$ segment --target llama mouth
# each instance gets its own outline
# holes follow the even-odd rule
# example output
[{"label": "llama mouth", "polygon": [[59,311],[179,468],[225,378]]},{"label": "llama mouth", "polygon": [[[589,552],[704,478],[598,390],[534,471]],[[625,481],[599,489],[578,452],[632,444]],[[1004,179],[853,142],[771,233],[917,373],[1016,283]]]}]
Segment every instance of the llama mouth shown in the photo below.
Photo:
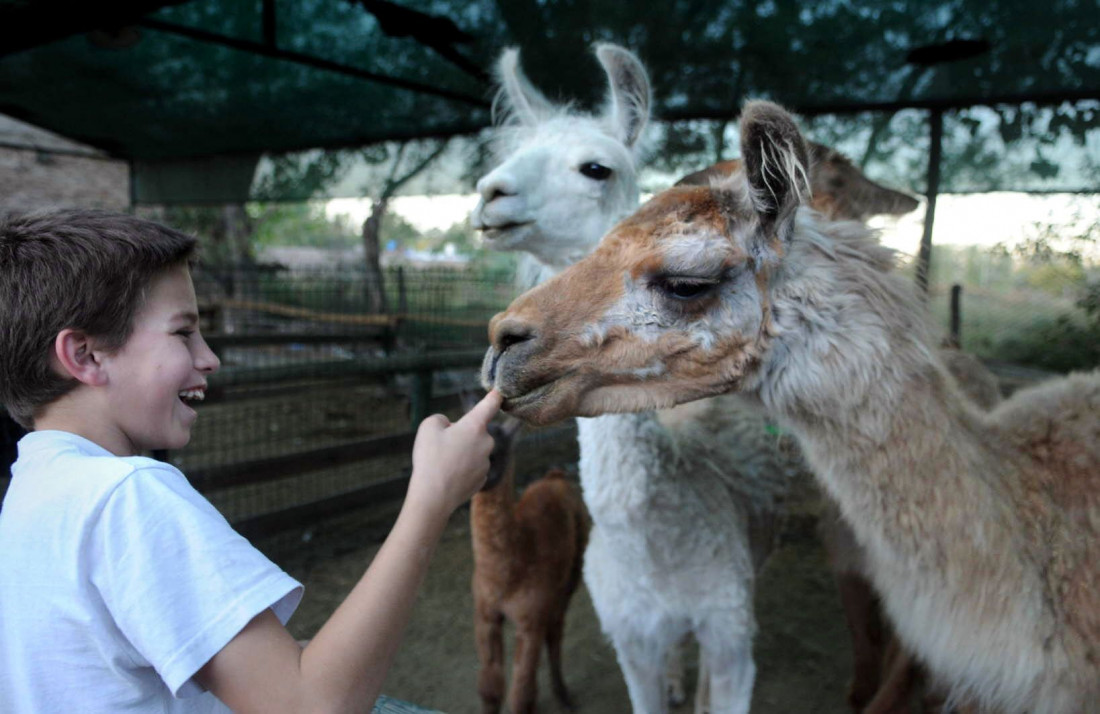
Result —
[{"label": "llama mouth", "polygon": [[484,225],[480,227],[484,239],[490,242],[498,240],[506,234],[520,228],[531,225],[535,221],[524,221],[520,222],[513,222],[490,226]]},{"label": "llama mouth", "polygon": [[557,380],[545,384],[518,395],[505,397],[502,404],[502,409],[507,412],[511,412],[522,411],[529,408],[540,401],[551,391]]},{"label": "llama mouth", "polygon": [[564,418],[559,414],[562,406],[560,395],[555,393],[559,387],[573,375],[576,370],[570,370],[556,378],[532,388],[520,394],[511,396],[505,395],[502,405],[502,410],[512,414],[523,420],[533,424],[541,424],[548,423]]}]

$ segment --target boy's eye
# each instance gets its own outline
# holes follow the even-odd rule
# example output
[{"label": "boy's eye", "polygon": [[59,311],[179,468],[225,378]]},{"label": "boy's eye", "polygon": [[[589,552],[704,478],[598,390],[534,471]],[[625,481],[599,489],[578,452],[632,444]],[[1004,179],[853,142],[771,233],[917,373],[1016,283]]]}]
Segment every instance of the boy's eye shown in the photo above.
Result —
[{"label": "boy's eye", "polygon": [[194,334],[194,330],[190,329],[181,329],[175,333],[184,337],[189,337]]}]

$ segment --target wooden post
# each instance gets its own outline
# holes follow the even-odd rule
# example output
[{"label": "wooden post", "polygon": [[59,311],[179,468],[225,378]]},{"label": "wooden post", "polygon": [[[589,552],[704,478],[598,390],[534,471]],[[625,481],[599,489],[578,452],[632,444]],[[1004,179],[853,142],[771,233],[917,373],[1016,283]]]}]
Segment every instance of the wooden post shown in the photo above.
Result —
[{"label": "wooden post", "polygon": [[927,202],[926,213],[916,268],[916,283],[921,294],[927,298],[928,289],[933,227],[936,201],[939,190],[941,167],[943,131],[943,112],[939,109],[933,109],[929,115],[930,131],[930,145],[926,194]]},{"label": "wooden post", "polygon": [[397,266],[396,276],[397,284],[397,313],[393,322],[387,327],[382,341],[383,351],[387,356],[396,350],[398,342],[398,336],[401,326],[407,315],[408,305],[407,289],[404,266]]},{"label": "wooden post", "polygon": [[421,370],[413,373],[412,392],[410,396],[410,411],[411,425],[414,432],[420,424],[429,414],[432,385],[432,378],[433,372],[429,370]]},{"label": "wooden post", "polygon": [[949,346],[957,349],[961,347],[961,337],[960,333],[961,325],[961,298],[962,286],[959,284],[954,284],[951,289],[950,310],[950,319]]},{"label": "wooden post", "polygon": [[397,266],[398,300],[398,312],[399,316],[404,317],[408,310],[407,285],[406,287],[404,266]]}]

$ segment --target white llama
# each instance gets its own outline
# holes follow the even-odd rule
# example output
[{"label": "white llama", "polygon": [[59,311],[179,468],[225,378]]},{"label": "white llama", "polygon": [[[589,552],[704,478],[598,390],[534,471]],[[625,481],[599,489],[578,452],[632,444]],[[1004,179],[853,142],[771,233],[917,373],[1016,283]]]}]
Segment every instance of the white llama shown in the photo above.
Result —
[{"label": "white llama", "polygon": [[[751,649],[755,626],[752,608],[754,576],[776,537],[775,504],[796,467],[778,453],[761,415],[730,407],[730,397],[669,412],[579,420],[580,480],[593,525],[583,576],[602,626],[615,648],[636,714],[667,712],[666,660],[677,671],[677,642],[690,633],[701,643],[701,663],[696,708],[720,714],[748,712],[755,673]],[[529,288],[589,254],[605,231],[638,206],[636,174],[640,138],[649,119],[650,89],[645,69],[633,53],[604,43],[595,52],[609,80],[606,108],[596,116],[552,104],[526,80],[519,68],[517,50],[506,50],[497,64],[501,90],[497,103],[506,116],[494,143],[501,164],[477,183],[482,199],[470,218],[492,246],[531,253],[523,278]]]},{"label": "white llama", "polygon": [[1017,393],[988,413],[974,407],[948,375],[929,331],[927,312],[908,281],[888,269],[894,256],[856,222],[829,223],[805,208],[809,190],[807,146],[790,115],[771,103],[747,104],[740,123],[744,171],[709,186],[679,187],[662,193],[612,229],[592,255],[522,296],[493,320],[482,380],[502,392],[507,410],[536,424],[576,416],[654,409],[735,390],[753,397],[797,437],[814,474],[837,501],[868,555],[870,570],[899,636],[930,668],[937,681],[1004,713],[1073,714],[1094,710],[1100,699],[1100,373],[1075,375]]},{"label": "white llama", "polygon": [[[482,198],[472,217],[473,224],[484,231],[487,242],[500,249],[524,251],[517,282],[526,290],[591,252],[606,229],[637,206],[636,165],[639,158],[638,138],[647,120],[648,83],[639,62],[626,52],[623,61],[635,67],[619,85],[634,88],[625,96],[616,93],[615,54],[609,54],[605,66],[611,82],[607,108],[601,117],[578,116],[567,108],[555,107],[531,87],[519,71],[516,50],[506,51],[498,67],[503,90],[498,100],[509,118],[499,130],[494,143],[501,165],[478,183]],[[870,181],[841,153],[812,142],[814,206],[830,219],[861,220],[873,214],[903,214],[917,207],[915,199]],[[667,680],[671,702],[683,700],[681,650],[674,648],[670,654]],[[740,169],[739,160],[723,162],[681,179],[680,184],[705,183]],[[866,647],[860,649],[859,625],[868,618],[846,601],[846,610],[857,614],[852,624],[858,657],[878,663],[883,651]],[[617,118],[634,107],[641,119],[627,128],[625,142]],[[728,442],[728,454],[744,458],[751,443]],[[747,424],[729,426],[737,432],[762,426],[757,416],[747,415]],[[774,453],[775,445],[769,441],[761,445],[769,455]],[[701,670],[699,693],[705,692],[705,670]],[[826,538],[826,544],[844,544],[848,539]],[[840,525],[827,532],[844,534],[844,526]]]}]

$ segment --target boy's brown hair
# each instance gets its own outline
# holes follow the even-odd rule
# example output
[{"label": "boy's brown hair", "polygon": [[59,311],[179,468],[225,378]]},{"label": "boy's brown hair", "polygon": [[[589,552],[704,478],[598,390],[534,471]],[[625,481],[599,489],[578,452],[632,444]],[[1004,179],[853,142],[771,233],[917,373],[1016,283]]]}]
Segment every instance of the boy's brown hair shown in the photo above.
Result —
[{"label": "boy's brown hair", "polygon": [[51,212],[0,217],[0,401],[19,424],[31,430],[36,412],[78,386],[73,378],[60,376],[52,367],[50,357],[57,334],[65,328],[77,329],[95,338],[98,347],[111,352],[119,350],[131,336],[135,314],[144,301],[145,290],[156,275],[193,257],[196,238],[156,223],[125,214],[88,210],[66,210]]}]

